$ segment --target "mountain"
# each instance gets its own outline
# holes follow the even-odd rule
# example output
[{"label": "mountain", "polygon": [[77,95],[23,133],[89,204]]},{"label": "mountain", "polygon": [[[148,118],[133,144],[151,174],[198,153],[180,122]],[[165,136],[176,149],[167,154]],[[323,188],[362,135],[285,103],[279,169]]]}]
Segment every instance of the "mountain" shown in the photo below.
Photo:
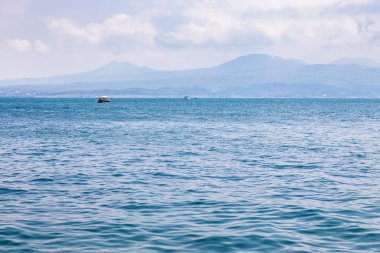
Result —
[{"label": "mountain", "polygon": [[190,70],[174,71],[161,71],[135,65],[125,62],[112,62],[102,67],[92,71],[68,75],[63,75],[44,78],[18,79],[0,81],[0,96],[27,96],[50,97],[91,97],[101,94],[116,96],[157,96],[172,97],[190,95],[210,97],[380,97],[380,68],[374,65],[368,60],[338,60],[330,64],[309,64],[296,60],[261,54],[252,54],[237,58],[214,67]]},{"label": "mountain", "polygon": [[234,70],[249,69],[253,69],[260,68],[262,69],[278,67],[285,67],[295,65],[305,65],[305,63],[301,61],[297,60],[289,59],[284,59],[280,57],[262,54],[253,54],[251,55],[242,56],[222,64],[217,67],[220,69]]},{"label": "mountain", "polygon": [[127,62],[118,62],[114,61],[109,63],[104,66],[99,68],[92,71],[66,75],[60,75],[51,77],[43,78],[32,78],[20,79],[8,80],[0,81],[0,85],[4,84],[19,85],[23,85],[27,84],[32,85],[53,85],[60,84],[83,83],[89,83],[93,82],[97,83],[102,82],[115,82],[135,80],[139,80],[157,71],[145,67],[141,67],[131,64]]},{"label": "mountain", "polygon": [[366,58],[341,58],[332,62],[331,64],[338,65],[359,65],[369,67],[380,67],[380,63],[378,63],[370,59]]}]

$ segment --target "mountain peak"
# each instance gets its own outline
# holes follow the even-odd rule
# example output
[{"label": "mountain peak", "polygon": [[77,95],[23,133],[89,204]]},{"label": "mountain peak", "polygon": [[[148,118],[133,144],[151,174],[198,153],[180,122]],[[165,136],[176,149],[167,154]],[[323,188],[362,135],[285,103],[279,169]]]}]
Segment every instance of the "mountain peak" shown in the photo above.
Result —
[{"label": "mountain peak", "polygon": [[269,55],[265,54],[248,54],[250,55],[241,56],[218,66],[219,68],[223,68],[227,67],[229,68],[234,67],[238,68],[251,67],[264,67],[282,65],[304,65],[305,63],[299,60],[290,59],[286,59],[276,56]]},{"label": "mountain peak", "polygon": [[119,75],[122,73],[130,73],[128,74],[136,73],[140,73],[150,71],[154,71],[151,69],[146,67],[140,66],[135,65],[128,62],[112,61],[107,64],[93,71],[90,72],[95,73],[98,75]]},{"label": "mountain peak", "polygon": [[142,67],[132,64],[128,62],[114,61],[112,61],[99,68],[98,70],[103,69],[137,69],[142,68]]}]

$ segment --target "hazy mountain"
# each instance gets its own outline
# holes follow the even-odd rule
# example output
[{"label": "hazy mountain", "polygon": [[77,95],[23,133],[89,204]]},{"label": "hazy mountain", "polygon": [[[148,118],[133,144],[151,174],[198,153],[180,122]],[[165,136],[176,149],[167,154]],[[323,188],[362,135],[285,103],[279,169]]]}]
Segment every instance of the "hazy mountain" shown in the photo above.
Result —
[{"label": "hazy mountain", "polygon": [[131,64],[127,62],[110,62],[104,66],[95,70],[91,71],[73,74],[65,75],[60,75],[51,77],[41,78],[35,78],[17,79],[0,81],[0,84],[25,85],[23,84],[44,85],[68,84],[75,83],[85,83],[114,82],[135,80],[139,80],[144,79],[146,75],[150,75],[157,71],[145,67],[141,67]]},{"label": "hazy mountain", "polygon": [[254,54],[250,55],[242,56],[222,64],[216,68],[226,70],[232,71],[241,70],[253,70],[259,68],[263,69],[272,68],[281,68],[291,66],[301,65],[305,65],[305,63],[301,61],[297,60],[289,59],[284,59],[280,57],[262,54]]},{"label": "hazy mountain", "polygon": [[341,58],[332,62],[331,64],[338,65],[358,65],[370,67],[380,67],[380,63],[378,63],[370,59],[366,58]]},{"label": "hazy mountain", "polygon": [[380,68],[375,66],[373,61],[361,59],[351,59],[347,58],[338,60],[331,64],[310,65],[298,60],[286,59],[274,56],[259,54],[253,54],[240,57],[211,68],[177,71],[160,71],[138,66],[125,62],[112,62],[96,70],[69,75],[64,75],[45,78],[19,79],[1,81],[0,96],[95,96],[99,94],[107,94],[117,96],[181,96],[186,95],[209,96],[254,97],[358,97],[380,97]]}]

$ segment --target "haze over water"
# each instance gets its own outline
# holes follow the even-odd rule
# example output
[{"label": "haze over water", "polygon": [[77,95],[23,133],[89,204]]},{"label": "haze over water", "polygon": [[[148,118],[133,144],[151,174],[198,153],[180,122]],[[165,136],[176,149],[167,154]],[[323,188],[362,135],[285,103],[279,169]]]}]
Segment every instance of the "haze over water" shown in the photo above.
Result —
[{"label": "haze over water", "polygon": [[98,104],[92,99],[2,99],[0,103],[0,251],[5,252],[380,252],[380,134],[380,100],[318,99],[195,99],[187,101],[180,99],[113,99],[109,104]]}]

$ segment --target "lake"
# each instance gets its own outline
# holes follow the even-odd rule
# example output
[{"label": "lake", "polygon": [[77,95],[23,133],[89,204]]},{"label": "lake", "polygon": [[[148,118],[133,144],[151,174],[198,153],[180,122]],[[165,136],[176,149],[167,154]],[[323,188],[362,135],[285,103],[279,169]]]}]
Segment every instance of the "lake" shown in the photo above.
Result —
[{"label": "lake", "polygon": [[372,99],[111,99],[111,103],[98,104],[96,99],[17,99],[1,98],[0,106],[0,251],[5,252],[333,252],[380,252],[380,100]]}]

